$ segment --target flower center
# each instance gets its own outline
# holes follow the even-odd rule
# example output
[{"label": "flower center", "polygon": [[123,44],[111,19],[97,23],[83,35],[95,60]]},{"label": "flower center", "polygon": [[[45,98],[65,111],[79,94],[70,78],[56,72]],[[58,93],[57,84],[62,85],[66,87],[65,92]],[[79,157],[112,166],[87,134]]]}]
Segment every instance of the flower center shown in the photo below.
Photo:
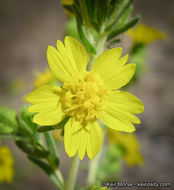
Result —
[{"label": "flower center", "polygon": [[104,85],[102,79],[97,75],[90,72],[86,72],[83,74],[79,74],[73,77],[72,77],[71,81],[63,84],[63,94],[61,99],[62,105],[62,107],[65,113],[70,116],[73,116],[78,120],[85,124],[89,121],[92,121],[98,118],[101,111],[104,103],[107,99],[107,94],[108,90],[107,89]]}]

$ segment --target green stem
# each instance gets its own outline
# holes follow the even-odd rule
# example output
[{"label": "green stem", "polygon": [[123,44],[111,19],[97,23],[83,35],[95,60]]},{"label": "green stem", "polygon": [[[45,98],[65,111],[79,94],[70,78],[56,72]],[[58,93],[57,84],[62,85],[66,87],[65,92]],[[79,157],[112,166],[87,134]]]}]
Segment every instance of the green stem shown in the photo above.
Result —
[{"label": "green stem", "polygon": [[92,44],[94,41],[93,36],[91,32],[91,27],[92,29],[91,24],[89,18],[87,7],[85,0],[80,0],[79,3],[80,3],[81,13],[83,18],[84,24],[86,31],[88,37]]},{"label": "green stem", "polygon": [[107,37],[104,33],[105,26],[103,24],[103,27],[102,25],[99,33],[99,36],[95,47],[96,47],[97,52],[95,56],[92,57],[90,63],[88,64],[88,68],[86,69],[91,70],[93,64],[96,59],[104,50],[107,38]]},{"label": "green stem", "polygon": [[74,190],[75,184],[76,179],[79,166],[80,161],[77,155],[72,158],[72,159],[70,168],[69,173],[68,179],[65,187],[65,190]]},{"label": "green stem", "polygon": [[55,142],[50,132],[48,132],[44,133],[44,134],[46,142],[48,148],[51,153],[47,160],[50,165],[54,171],[54,175],[57,177],[55,179],[53,178],[55,181],[57,178],[57,182],[63,186],[64,182],[63,176],[62,175],[59,169],[54,169],[58,166],[59,162],[58,154],[57,154]]},{"label": "green stem", "polygon": [[88,14],[88,12],[85,0],[81,0],[79,1],[80,3],[81,13],[84,21],[84,25],[88,28],[90,28],[91,25],[90,22]]},{"label": "green stem", "polygon": [[58,157],[57,153],[56,148],[55,142],[50,132],[46,132],[44,133],[45,137],[46,143],[48,147],[48,148],[53,155],[54,153],[54,156]]},{"label": "green stem", "polygon": [[96,175],[98,167],[100,156],[100,152],[94,159],[90,160],[89,167],[88,175],[87,180],[87,184],[90,185],[94,184],[95,183]]},{"label": "green stem", "polygon": [[63,189],[63,185],[58,178],[57,174],[56,173],[58,172],[54,171],[56,172],[52,175],[49,175],[50,180],[54,183],[58,190]]}]

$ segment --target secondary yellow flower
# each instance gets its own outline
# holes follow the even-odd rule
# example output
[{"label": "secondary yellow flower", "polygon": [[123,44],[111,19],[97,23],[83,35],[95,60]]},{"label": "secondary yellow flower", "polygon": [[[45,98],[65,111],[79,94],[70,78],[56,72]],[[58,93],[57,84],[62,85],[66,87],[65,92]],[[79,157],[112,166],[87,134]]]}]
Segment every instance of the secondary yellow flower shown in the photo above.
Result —
[{"label": "secondary yellow flower", "polygon": [[39,87],[47,84],[55,80],[56,79],[49,69],[46,69],[45,71],[41,73],[37,72],[36,74],[36,78],[34,82],[34,86],[37,87]]},{"label": "secondary yellow flower", "polygon": [[139,124],[140,120],[132,113],[142,113],[144,108],[142,102],[135,96],[127,92],[116,90],[127,84],[132,77],[135,71],[135,64],[125,64],[128,58],[127,55],[121,58],[122,48],[114,48],[103,53],[95,61],[91,71],[87,71],[88,56],[85,49],[78,41],[71,37],[65,37],[65,47],[62,42],[58,40],[57,43],[57,49],[51,46],[48,47],[47,54],[48,62],[52,72],[59,81],[63,82],[62,88],[57,85],[47,85],[36,89],[27,96],[27,101],[33,105],[29,107],[29,112],[37,113],[34,117],[32,121],[40,125],[55,125],[62,121],[66,116],[70,116],[70,118],[66,124],[64,130],[64,138],[65,150],[70,157],[74,156],[77,152],[81,160],[84,158],[86,151],[89,158],[94,158],[99,151],[103,140],[103,134],[98,122],[98,118],[108,127],[120,131],[133,132],[135,128],[132,123]]},{"label": "secondary yellow flower", "polygon": [[143,164],[143,158],[140,152],[139,151],[139,144],[137,139],[135,135],[133,134],[128,134],[121,132],[116,131],[111,129],[110,128],[107,132],[109,142],[113,144],[116,144],[122,147],[124,151],[124,156],[123,154],[125,160],[129,166],[132,166],[137,164],[139,165]]},{"label": "secondary yellow flower", "polygon": [[9,148],[5,146],[1,146],[0,149],[0,183],[5,182],[11,183],[13,179],[14,173],[13,167],[14,161]]},{"label": "secondary yellow flower", "polygon": [[139,43],[148,44],[159,40],[163,40],[166,39],[166,34],[161,31],[154,28],[148,26],[144,24],[138,24],[137,26],[132,29],[128,30],[127,33],[132,39],[134,42],[135,43]]}]

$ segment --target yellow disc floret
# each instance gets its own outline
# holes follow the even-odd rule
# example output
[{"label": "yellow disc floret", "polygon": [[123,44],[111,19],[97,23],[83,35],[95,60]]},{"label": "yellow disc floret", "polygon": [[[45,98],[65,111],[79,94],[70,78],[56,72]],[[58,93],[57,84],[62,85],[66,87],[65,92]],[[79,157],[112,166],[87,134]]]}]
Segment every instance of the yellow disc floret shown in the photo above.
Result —
[{"label": "yellow disc floret", "polygon": [[63,93],[61,101],[64,112],[68,115],[74,115],[78,121],[79,119],[81,123],[85,124],[89,121],[92,121],[98,118],[104,104],[104,103],[107,99],[107,88],[104,87],[102,79],[97,75],[92,73],[93,72],[86,72],[83,74],[79,74],[73,77],[70,81],[71,82],[64,83],[63,88]]}]

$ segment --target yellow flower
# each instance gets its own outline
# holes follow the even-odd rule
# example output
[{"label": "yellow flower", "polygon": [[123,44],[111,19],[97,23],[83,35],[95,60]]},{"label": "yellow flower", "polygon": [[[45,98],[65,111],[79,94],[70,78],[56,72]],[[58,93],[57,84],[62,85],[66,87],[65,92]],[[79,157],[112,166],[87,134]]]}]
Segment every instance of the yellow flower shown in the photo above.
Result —
[{"label": "yellow flower", "polygon": [[9,148],[5,146],[1,146],[3,147],[0,147],[0,183],[5,182],[5,181],[9,183],[11,183],[13,179],[14,173],[13,167],[14,161]]},{"label": "yellow flower", "polygon": [[34,82],[34,87],[39,87],[47,84],[55,80],[56,79],[49,69],[46,69],[44,72],[40,73],[37,72],[36,74],[36,78]]},{"label": "yellow flower", "polygon": [[137,26],[132,29],[128,30],[127,33],[132,39],[134,42],[135,43],[139,43],[148,44],[159,40],[163,40],[166,39],[166,34],[161,31],[154,28],[148,26],[144,24],[138,24]]},{"label": "yellow flower", "polygon": [[113,144],[116,144],[122,147],[124,151],[124,156],[123,154],[125,160],[129,166],[132,166],[137,164],[139,165],[143,164],[143,158],[140,152],[139,151],[139,144],[137,139],[135,135],[133,134],[128,134],[120,132],[110,129],[107,132],[109,142]]},{"label": "yellow flower", "polygon": [[36,89],[27,96],[27,101],[33,105],[29,107],[29,112],[38,113],[33,117],[33,122],[42,125],[55,125],[62,121],[66,116],[70,116],[70,118],[66,124],[64,130],[64,138],[65,150],[70,157],[74,156],[77,152],[81,160],[84,158],[86,151],[89,158],[91,159],[95,157],[99,151],[103,140],[103,134],[98,122],[99,118],[107,127],[120,131],[132,132],[136,129],[132,123],[139,124],[140,120],[132,113],[141,113],[144,109],[142,102],[135,96],[127,92],[116,90],[127,84],[132,77],[135,71],[135,64],[125,64],[128,58],[127,55],[121,58],[122,48],[114,48],[103,53],[95,61],[91,71],[86,71],[88,60],[88,56],[85,49],[78,41],[71,37],[65,37],[65,47],[61,41],[57,40],[57,49],[51,46],[48,47],[47,56],[48,62],[52,72],[58,80],[63,83],[62,87],[54,85],[46,85]]}]

